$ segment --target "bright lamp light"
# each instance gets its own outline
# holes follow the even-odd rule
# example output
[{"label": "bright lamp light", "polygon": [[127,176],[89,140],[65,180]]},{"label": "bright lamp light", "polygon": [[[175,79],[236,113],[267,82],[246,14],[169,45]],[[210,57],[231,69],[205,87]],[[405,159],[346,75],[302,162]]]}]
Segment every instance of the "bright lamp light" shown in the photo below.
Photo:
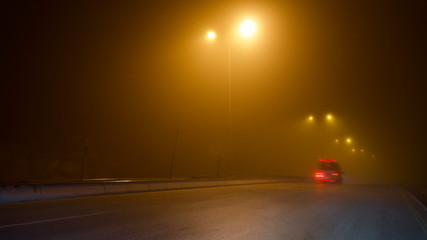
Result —
[{"label": "bright lamp light", "polygon": [[240,31],[243,36],[251,36],[255,33],[256,27],[256,25],[254,21],[250,20],[246,20],[241,24]]},{"label": "bright lamp light", "polygon": [[215,32],[211,31],[207,33],[207,38],[212,40],[216,38],[216,36]]}]

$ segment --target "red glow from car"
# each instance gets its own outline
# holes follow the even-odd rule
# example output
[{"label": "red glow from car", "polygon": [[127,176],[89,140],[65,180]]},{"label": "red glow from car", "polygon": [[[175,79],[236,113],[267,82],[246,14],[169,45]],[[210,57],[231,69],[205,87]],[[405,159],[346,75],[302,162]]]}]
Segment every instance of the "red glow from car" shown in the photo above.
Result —
[{"label": "red glow from car", "polygon": [[318,173],[315,173],[315,178],[324,178],[325,177],[324,173],[320,172],[316,172]]},{"label": "red glow from car", "polygon": [[320,161],[325,162],[337,162],[335,160],[329,159],[319,159]]},{"label": "red glow from car", "polygon": [[336,176],[340,176],[339,175],[338,173],[332,173],[332,175]]},{"label": "red glow from car", "polygon": [[323,180],[323,182],[337,182],[334,180],[325,180],[327,179]]}]

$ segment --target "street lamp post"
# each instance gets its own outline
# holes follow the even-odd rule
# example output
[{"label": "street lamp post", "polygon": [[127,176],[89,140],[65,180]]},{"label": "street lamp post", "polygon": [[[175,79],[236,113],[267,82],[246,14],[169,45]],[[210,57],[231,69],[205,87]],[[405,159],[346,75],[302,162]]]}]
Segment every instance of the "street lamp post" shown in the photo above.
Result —
[{"label": "street lamp post", "polygon": [[229,116],[229,143],[230,161],[230,176],[232,176],[233,166],[233,148],[232,129],[232,89],[231,70],[231,40],[229,40],[228,47],[228,76],[229,88],[228,86],[229,110],[228,114]]},{"label": "street lamp post", "polygon": [[[232,176],[233,170],[233,148],[232,125],[232,87],[231,64],[231,38],[228,41],[228,121],[229,143],[230,165],[230,176]],[[256,25],[254,21],[250,20],[246,20],[241,23],[240,29],[240,33],[245,37],[250,37],[255,33],[256,29]],[[207,33],[207,37],[209,40],[213,40],[216,38],[216,34],[213,30]]]}]

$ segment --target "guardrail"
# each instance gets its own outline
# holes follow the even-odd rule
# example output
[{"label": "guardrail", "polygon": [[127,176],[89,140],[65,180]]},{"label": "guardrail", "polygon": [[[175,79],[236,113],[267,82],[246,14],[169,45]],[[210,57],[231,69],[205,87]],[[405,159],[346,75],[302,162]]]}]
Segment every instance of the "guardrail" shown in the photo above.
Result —
[{"label": "guardrail", "polygon": [[112,194],[136,193],[141,192],[184,189],[226,186],[270,183],[298,181],[303,180],[299,178],[272,178],[270,179],[238,179],[196,180],[161,181],[122,182],[83,183],[65,184],[47,184],[27,185],[5,186],[0,186],[0,203],[43,200],[64,198],[81,197]]}]

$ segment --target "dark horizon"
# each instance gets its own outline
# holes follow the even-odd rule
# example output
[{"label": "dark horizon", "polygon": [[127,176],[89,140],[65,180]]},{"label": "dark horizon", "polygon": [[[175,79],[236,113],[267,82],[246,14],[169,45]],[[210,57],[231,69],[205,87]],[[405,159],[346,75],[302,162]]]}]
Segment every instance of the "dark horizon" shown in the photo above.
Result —
[{"label": "dark horizon", "polygon": [[[398,3],[383,1],[312,1],[301,3],[290,1],[224,1],[206,2],[190,1],[178,2],[165,0],[136,2],[130,1],[3,1],[0,6],[2,56],[0,98],[2,112],[0,120],[0,183],[35,180],[79,178],[82,158],[84,160],[84,177],[169,177],[170,162],[176,145],[173,177],[215,177],[220,158],[220,176],[271,176],[285,175],[311,176],[319,158],[334,158],[340,163],[345,173],[359,181],[427,184],[425,148],[427,143],[426,50],[426,3],[416,0]],[[257,23],[256,37],[248,42],[232,39],[230,34],[244,17],[253,17]],[[228,45],[231,38],[232,120],[232,164],[230,159],[228,117]],[[348,137],[352,138],[357,152],[353,154],[348,146],[333,143],[338,138],[341,142]],[[214,42],[204,41],[207,30],[216,30],[218,37]],[[327,122],[324,118],[327,113],[333,114],[334,122]],[[309,115],[316,117],[313,123],[306,122]]]}]

